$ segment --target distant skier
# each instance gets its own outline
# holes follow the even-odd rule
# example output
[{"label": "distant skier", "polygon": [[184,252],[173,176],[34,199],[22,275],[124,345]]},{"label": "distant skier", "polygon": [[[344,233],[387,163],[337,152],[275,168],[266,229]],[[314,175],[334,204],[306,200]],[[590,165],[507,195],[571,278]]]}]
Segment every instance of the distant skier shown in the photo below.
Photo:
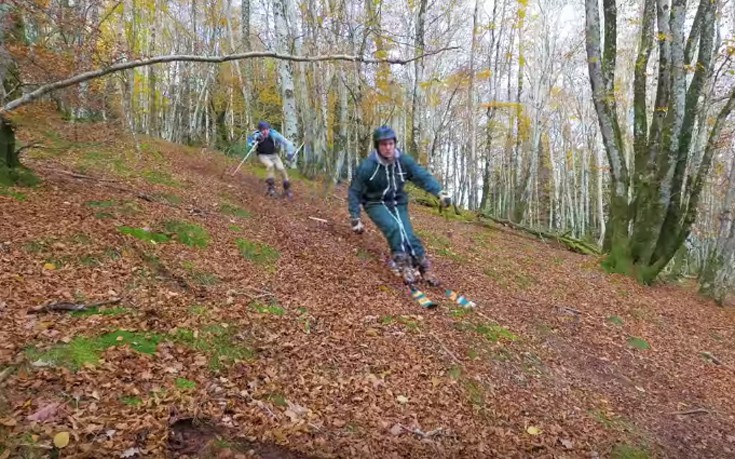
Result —
[{"label": "distant skier", "polygon": [[247,146],[249,150],[257,142],[256,152],[261,163],[266,166],[268,175],[266,180],[267,188],[267,196],[274,196],[276,193],[274,168],[282,174],[284,195],[289,198],[292,196],[288,174],[278,153],[282,145],[284,146],[287,154],[287,159],[289,162],[293,159],[294,151],[294,145],[274,129],[265,121],[258,122],[258,129],[248,137]]},{"label": "distant skier", "polygon": [[365,230],[360,218],[361,204],[370,218],[381,231],[389,243],[392,254],[389,264],[391,270],[410,284],[416,281],[414,274],[416,266],[423,279],[433,285],[439,285],[438,280],[429,272],[431,267],[422,243],[414,233],[408,212],[408,198],[403,186],[407,181],[411,181],[421,188],[438,197],[442,206],[447,207],[451,204],[451,198],[441,187],[437,180],[411,157],[396,148],[396,133],[389,126],[381,126],[373,132],[374,150],[360,165],[356,171],[349,189],[349,211],[352,229],[355,233],[360,234]]}]

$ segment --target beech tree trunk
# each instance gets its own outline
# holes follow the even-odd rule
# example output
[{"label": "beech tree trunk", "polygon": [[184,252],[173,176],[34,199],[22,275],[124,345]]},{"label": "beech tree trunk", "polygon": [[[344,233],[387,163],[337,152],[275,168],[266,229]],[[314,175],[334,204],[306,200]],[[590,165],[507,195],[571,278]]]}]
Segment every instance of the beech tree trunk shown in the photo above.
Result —
[{"label": "beech tree trunk", "polygon": [[[735,105],[735,86],[731,89],[709,129],[704,153],[696,168],[688,167],[694,155],[692,144],[693,131],[699,117],[708,115],[700,96],[712,76],[717,2],[701,0],[689,36],[685,37],[686,0],[674,0],[670,6],[666,0],[646,0],[640,36],[634,83],[634,175],[630,178],[624,154],[631,147],[625,144],[618,116],[615,89],[616,40],[617,13],[615,0],[603,0],[604,9],[601,22],[597,0],[586,0],[586,44],[590,82],[601,132],[611,170],[611,193],[605,247],[610,252],[604,264],[609,270],[634,275],[643,282],[651,283],[671,259],[688,236],[697,214],[699,198],[726,119]],[[654,107],[648,107],[646,76],[654,36],[658,42],[658,75]],[[686,68],[694,68],[694,73],[687,84]],[[604,28],[604,51],[601,46],[601,28]],[[631,185],[634,193],[629,201],[628,189]]]}]

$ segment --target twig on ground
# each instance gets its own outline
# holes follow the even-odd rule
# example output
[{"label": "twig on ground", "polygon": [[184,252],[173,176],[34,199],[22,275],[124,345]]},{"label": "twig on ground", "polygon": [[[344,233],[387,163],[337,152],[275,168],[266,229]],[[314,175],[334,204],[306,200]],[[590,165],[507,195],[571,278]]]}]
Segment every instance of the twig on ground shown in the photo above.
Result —
[{"label": "twig on ground", "polygon": [[254,405],[258,407],[270,417],[271,419],[280,420],[279,416],[274,413],[268,405],[260,400],[255,399],[251,394],[246,391],[243,391],[239,394],[247,400],[248,400],[249,404]]},{"label": "twig on ground", "polygon": [[708,351],[704,351],[703,353],[702,351],[702,356],[708,359],[712,362],[717,365],[722,365],[722,364],[721,360]]},{"label": "twig on ground", "polygon": [[69,176],[73,178],[103,182],[112,183],[116,183],[115,180],[98,177],[91,176],[74,172],[61,169],[49,168],[42,167],[39,169],[46,169],[44,170],[55,172],[60,174]]},{"label": "twig on ground", "polygon": [[328,220],[323,219],[315,217],[309,216],[308,218],[312,220],[317,221],[323,223],[329,223]]},{"label": "twig on ground", "polygon": [[423,438],[424,439],[431,438],[437,436],[450,436],[450,434],[446,432],[441,427],[427,432],[422,431],[422,430],[417,428],[413,429],[400,424],[397,425],[405,431],[413,434]]},{"label": "twig on ground", "polygon": [[0,384],[6,379],[9,377],[13,370],[13,367],[8,367],[0,371]]},{"label": "twig on ground", "polygon": [[578,310],[564,306],[559,306],[561,307],[558,307],[559,312],[575,316],[575,317],[579,318],[580,315],[582,315],[582,312]]},{"label": "twig on ground", "polygon": [[669,413],[672,415],[684,416],[688,415],[703,414],[710,414],[709,410],[702,408],[698,408],[694,409],[682,411],[680,411]]},{"label": "twig on ground", "polygon": [[124,298],[116,298],[118,299],[107,300],[89,304],[79,303],[57,302],[34,309],[29,310],[30,313],[38,313],[60,311],[70,312],[81,311],[85,311],[96,307],[120,303]]},{"label": "twig on ground", "polygon": [[450,351],[446,346],[434,333],[430,332],[427,333],[441,346],[445,353],[451,357],[454,362],[458,365],[461,365],[461,361],[457,358],[455,354]]}]

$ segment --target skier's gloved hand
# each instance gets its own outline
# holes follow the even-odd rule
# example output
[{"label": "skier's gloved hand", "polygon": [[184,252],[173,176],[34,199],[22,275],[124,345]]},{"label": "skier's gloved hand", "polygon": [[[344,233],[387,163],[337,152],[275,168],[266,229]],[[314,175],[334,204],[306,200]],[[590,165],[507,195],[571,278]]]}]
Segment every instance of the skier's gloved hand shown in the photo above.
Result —
[{"label": "skier's gloved hand", "polygon": [[438,197],[440,202],[440,206],[445,208],[451,206],[452,202],[450,195],[447,192],[443,190],[439,193]]},{"label": "skier's gloved hand", "polygon": [[364,226],[361,221],[360,218],[352,218],[351,223],[352,231],[357,234],[362,234],[364,231]]}]

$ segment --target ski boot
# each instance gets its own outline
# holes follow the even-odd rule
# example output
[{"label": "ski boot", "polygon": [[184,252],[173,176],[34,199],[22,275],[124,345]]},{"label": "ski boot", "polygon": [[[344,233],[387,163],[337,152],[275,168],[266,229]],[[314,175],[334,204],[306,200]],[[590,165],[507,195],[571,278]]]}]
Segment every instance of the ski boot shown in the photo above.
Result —
[{"label": "ski boot", "polygon": [[410,256],[404,253],[397,253],[393,255],[393,262],[398,272],[403,279],[404,283],[408,285],[414,285],[419,278],[419,273],[414,267]]},{"label": "ski boot", "polygon": [[266,181],[267,186],[267,190],[266,194],[268,197],[272,197],[276,195],[275,184],[275,182],[273,178],[268,178]]},{"label": "ski boot", "polygon": [[393,258],[390,258],[387,262],[388,267],[391,272],[395,277],[400,278],[402,277],[402,273],[400,268],[397,263]]},{"label": "ski boot", "polygon": [[414,266],[416,266],[421,277],[426,283],[433,287],[439,287],[441,283],[431,272],[431,263],[429,259],[425,255],[421,257],[413,258]]},{"label": "ski boot", "polygon": [[291,185],[289,181],[284,179],[283,184],[283,197],[290,199],[293,197],[293,193],[290,191]]}]

